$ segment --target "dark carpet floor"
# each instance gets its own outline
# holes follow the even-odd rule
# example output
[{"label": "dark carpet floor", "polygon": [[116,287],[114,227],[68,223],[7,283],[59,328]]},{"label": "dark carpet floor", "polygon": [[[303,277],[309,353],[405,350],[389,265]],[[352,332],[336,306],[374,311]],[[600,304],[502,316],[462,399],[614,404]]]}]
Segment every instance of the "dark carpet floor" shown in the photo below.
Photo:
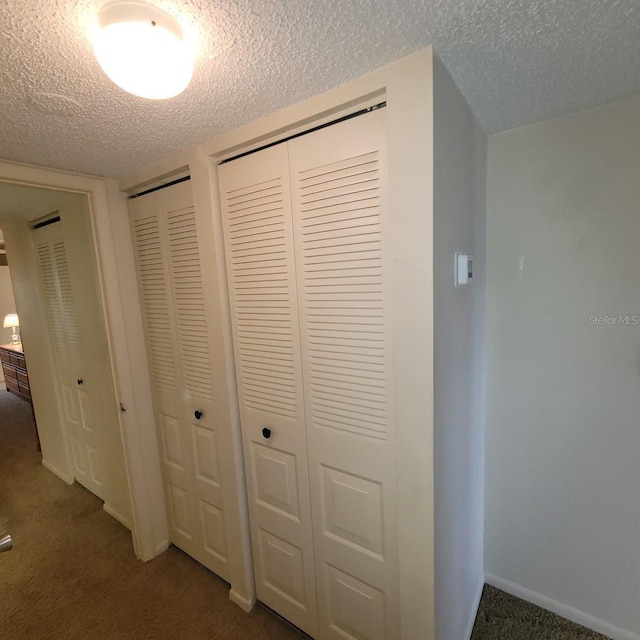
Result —
[{"label": "dark carpet floor", "polygon": [[[78,484],[68,486],[41,465],[29,405],[8,393],[0,382],[0,531],[10,529],[15,549],[0,555],[0,640],[52,639],[71,640],[216,640],[295,640],[306,638],[259,604],[248,616],[228,600],[228,585],[174,547],[146,564],[134,557],[130,533],[102,510],[102,502]],[[490,587],[485,589],[471,640],[605,640],[600,636]]]},{"label": "dark carpet floor", "polygon": [[605,637],[540,608],[488,585],[485,585],[471,640],[609,640]]}]

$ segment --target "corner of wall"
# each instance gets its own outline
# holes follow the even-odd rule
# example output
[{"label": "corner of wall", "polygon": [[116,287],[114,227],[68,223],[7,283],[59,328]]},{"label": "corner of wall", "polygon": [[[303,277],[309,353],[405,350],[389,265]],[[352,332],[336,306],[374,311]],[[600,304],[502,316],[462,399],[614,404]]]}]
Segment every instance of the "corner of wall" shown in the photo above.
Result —
[{"label": "corner of wall", "polygon": [[[436,570],[437,640],[457,640],[465,635],[473,625],[483,584],[484,472],[484,360],[486,177],[486,137],[466,101],[443,64],[434,56],[434,347],[435,358],[434,406]],[[454,288],[454,252],[461,252],[473,256],[474,274],[468,285],[460,288]]]}]

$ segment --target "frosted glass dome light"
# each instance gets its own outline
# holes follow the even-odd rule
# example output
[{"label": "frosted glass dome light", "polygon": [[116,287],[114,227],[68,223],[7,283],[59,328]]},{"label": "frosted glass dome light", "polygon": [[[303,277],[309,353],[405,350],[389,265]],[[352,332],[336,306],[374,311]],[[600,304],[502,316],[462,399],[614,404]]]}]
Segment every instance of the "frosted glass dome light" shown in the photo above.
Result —
[{"label": "frosted glass dome light", "polygon": [[99,28],[93,42],[96,58],[107,76],[117,85],[131,94],[148,99],[166,99],[176,96],[188,86],[193,72],[193,58],[185,40],[183,30],[176,20],[160,9],[140,2],[121,1],[105,5],[98,15]]}]

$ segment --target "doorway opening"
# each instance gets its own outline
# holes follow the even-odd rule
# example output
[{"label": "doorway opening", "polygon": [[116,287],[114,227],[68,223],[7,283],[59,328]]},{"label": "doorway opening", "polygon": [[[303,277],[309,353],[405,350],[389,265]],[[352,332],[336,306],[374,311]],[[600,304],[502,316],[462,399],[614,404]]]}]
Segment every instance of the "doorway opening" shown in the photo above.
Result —
[{"label": "doorway opening", "polygon": [[[106,511],[131,529],[131,510],[115,383],[101,281],[98,266],[89,198],[88,194],[0,181],[0,225],[3,230],[3,244],[10,270],[10,281],[16,312],[20,320],[21,351],[24,360],[26,381],[40,436],[43,465],[67,483],[78,482],[102,500]],[[44,218],[56,224],[39,224]]]}]

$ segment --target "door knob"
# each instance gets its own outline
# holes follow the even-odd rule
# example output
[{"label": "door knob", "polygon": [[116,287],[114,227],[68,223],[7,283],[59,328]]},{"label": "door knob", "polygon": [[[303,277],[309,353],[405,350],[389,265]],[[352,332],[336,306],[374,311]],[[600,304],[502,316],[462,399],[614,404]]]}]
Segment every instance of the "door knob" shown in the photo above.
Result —
[{"label": "door knob", "polygon": [[272,433],[270,428],[266,427],[265,427],[263,428],[262,429],[262,434],[265,439],[269,439],[270,438]]},{"label": "door knob", "polygon": [[77,384],[79,385],[83,385],[83,380],[82,378],[78,378],[77,380]]},{"label": "door knob", "polygon": [[196,410],[194,413],[195,418],[198,420],[200,420],[203,414],[203,412],[199,410]]}]

